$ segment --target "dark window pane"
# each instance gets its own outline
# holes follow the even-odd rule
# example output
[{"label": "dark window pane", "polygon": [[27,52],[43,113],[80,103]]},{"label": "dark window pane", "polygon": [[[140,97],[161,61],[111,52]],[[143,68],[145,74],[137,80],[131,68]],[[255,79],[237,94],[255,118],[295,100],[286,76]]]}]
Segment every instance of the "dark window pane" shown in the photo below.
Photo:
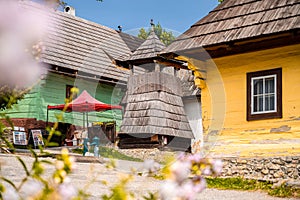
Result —
[{"label": "dark window pane", "polygon": [[270,109],[270,97],[267,95],[265,98],[265,111],[269,111]]},{"label": "dark window pane", "polygon": [[253,81],[254,85],[254,95],[261,94],[263,94],[263,79],[257,79],[259,80],[255,80]]},{"label": "dark window pane", "polygon": [[257,101],[258,97],[254,97],[253,100],[254,101],[253,104],[253,111],[256,112],[258,111],[258,99]]},{"label": "dark window pane", "polygon": [[273,95],[266,95],[265,98],[265,111],[274,111],[275,109],[275,96]]},{"label": "dark window pane", "polygon": [[263,97],[261,96],[255,96],[254,99],[254,105],[253,103],[254,108],[253,111],[255,112],[259,112],[263,111]]},{"label": "dark window pane", "polygon": [[263,99],[264,101],[263,97],[264,96],[259,96],[259,111],[263,111]]},{"label": "dark window pane", "polygon": [[276,110],[275,105],[275,95],[271,95],[270,98],[270,110]]},{"label": "dark window pane", "polygon": [[265,81],[265,93],[274,93],[275,91],[275,78],[273,77],[269,77],[271,78],[266,78]]}]

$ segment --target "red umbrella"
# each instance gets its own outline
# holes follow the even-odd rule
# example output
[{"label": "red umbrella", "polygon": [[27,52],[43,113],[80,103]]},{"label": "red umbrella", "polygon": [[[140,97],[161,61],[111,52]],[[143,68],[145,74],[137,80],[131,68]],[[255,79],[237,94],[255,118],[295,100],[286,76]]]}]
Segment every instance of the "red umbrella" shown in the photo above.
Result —
[{"label": "red umbrella", "polygon": [[[67,105],[66,112],[77,112],[86,113],[95,111],[99,112],[108,110],[117,109],[122,110],[122,106],[118,105],[114,105],[106,104],[94,98],[85,90],[79,95],[79,96]],[[47,122],[48,120],[48,110],[64,110],[64,109],[66,105],[64,104],[59,104],[61,105],[56,105],[52,106],[48,105],[47,108]]]}]

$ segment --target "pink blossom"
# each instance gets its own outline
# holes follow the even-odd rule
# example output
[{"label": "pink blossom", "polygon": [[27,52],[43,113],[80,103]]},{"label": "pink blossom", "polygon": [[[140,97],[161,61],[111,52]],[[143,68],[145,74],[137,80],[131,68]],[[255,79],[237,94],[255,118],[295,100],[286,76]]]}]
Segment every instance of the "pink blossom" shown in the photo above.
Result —
[{"label": "pink blossom", "polygon": [[40,76],[45,72],[44,68],[39,65],[38,60],[44,48],[41,42],[45,37],[47,33],[47,26],[49,25],[49,21],[46,12],[29,11],[30,9],[23,8],[18,1],[1,0],[0,5],[0,76],[1,84],[7,84],[13,87],[28,87],[35,83]]},{"label": "pink blossom", "polygon": [[180,194],[179,194],[181,198],[188,200],[192,200],[195,199],[196,193],[194,187],[195,187],[192,181],[190,180],[188,181],[187,181],[183,184],[181,186],[180,190]]},{"label": "pink blossom", "polygon": [[200,154],[193,154],[189,156],[188,159],[189,160],[194,162],[198,162],[197,163],[201,161],[203,158]]},{"label": "pink blossom", "polygon": [[202,171],[202,175],[207,176],[212,174],[211,168],[207,166],[208,167],[205,167]]},{"label": "pink blossom", "polygon": [[179,194],[178,191],[179,193],[179,187],[177,183],[173,181],[169,180],[166,181],[161,185],[160,190],[160,198],[163,200],[173,200],[177,198]]},{"label": "pink blossom", "polygon": [[213,160],[212,163],[214,173],[218,174],[217,175],[221,173],[223,166],[223,164],[221,160]]},{"label": "pink blossom", "polygon": [[61,200],[70,200],[77,196],[78,195],[78,191],[75,187],[68,183],[64,183],[60,185],[59,186],[58,191],[61,197]]},{"label": "pink blossom", "polygon": [[157,172],[159,169],[160,171],[161,165],[153,160],[145,160],[143,164],[144,165],[144,169],[148,171],[150,173]]},{"label": "pink blossom", "polygon": [[42,192],[44,185],[39,181],[34,179],[31,179],[27,180],[21,189],[22,198],[23,197],[28,198],[28,199],[33,197],[37,195],[41,192]]},{"label": "pink blossom", "polygon": [[3,200],[13,200],[20,199],[20,197],[15,189],[11,186],[7,186],[5,189],[5,190],[2,194],[2,196]]},{"label": "pink blossom", "polygon": [[177,161],[171,165],[170,169],[172,174],[172,178],[179,183],[183,182],[186,178],[187,179],[190,174],[191,168],[191,163],[187,161]]},{"label": "pink blossom", "polygon": [[194,186],[194,190],[196,193],[200,193],[201,192],[206,188],[207,184],[206,179],[202,177],[196,182],[196,184]]}]

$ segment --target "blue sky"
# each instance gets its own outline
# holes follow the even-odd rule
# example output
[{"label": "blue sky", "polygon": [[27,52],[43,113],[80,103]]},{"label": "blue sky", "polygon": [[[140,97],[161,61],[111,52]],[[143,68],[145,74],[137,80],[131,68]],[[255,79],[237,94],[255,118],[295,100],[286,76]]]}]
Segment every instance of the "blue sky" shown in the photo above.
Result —
[{"label": "blue sky", "polygon": [[76,15],[79,17],[104,25],[116,29],[120,24],[123,28],[123,31],[129,33],[134,34],[142,27],[146,28],[150,26],[150,19],[154,19],[155,25],[158,21],[166,30],[171,30],[176,34],[181,34],[193,24],[206,15],[211,10],[218,5],[218,0],[180,0],[182,1],[174,0],[105,0],[102,2],[98,2],[95,0],[65,0],[68,4],[76,9]]}]

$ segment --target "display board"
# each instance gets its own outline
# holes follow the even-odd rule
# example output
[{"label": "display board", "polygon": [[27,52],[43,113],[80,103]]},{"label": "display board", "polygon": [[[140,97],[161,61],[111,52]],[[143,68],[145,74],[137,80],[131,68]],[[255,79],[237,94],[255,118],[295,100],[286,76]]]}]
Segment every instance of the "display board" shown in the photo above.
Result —
[{"label": "display board", "polygon": [[43,146],[44,144],[41,130],[31,130],[31,134],[33,139],[34,145],[36,147],[37,147],[41,145]]},{"label": "display board", "polygon": [[28,141],[27,140],[27,135],[24,128],[22,127],[14,127],[13,134],[13,141],[14,145],[27,145]]}]

